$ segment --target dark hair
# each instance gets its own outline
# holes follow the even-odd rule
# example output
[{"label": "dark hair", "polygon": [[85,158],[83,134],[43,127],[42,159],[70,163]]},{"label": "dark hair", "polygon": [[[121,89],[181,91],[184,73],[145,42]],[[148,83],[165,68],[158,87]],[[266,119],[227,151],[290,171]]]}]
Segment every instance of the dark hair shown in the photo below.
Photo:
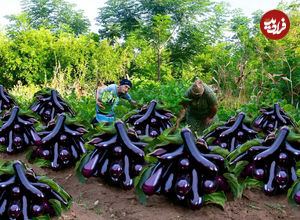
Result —
[{"label": "dark hair", "polygon": [[122,81],[121,79],[120,85],[127,85],[131,87],[132,87],[132,85],[131,81],[127,79],[123,79]]}]

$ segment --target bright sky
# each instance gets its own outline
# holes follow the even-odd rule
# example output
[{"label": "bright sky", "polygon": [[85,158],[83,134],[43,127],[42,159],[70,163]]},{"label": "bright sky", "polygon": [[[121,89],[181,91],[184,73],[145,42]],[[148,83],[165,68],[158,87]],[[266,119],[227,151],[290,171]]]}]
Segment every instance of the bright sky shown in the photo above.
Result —
[{"label": "bright sky", "polygon": [[[251,2],[247,0],[223,0],[225,2],[229,2],[231,6],[231,9],[238,8],[242,9],[246,16],[251,17],[251,13],[259,9],[260,9],[266,12],[270,10],[275,9],[278,4],[281,0],[251,0]],[[73,3],[77,5],[76,9],[80,9],[84,10],[84,14],[88,17],[91,23],[91,31],[97,32],[98,28],[96,25],[95,18],[97,17],[99,8],[105,5],[106,0],[65,0],[68,2]],[[0,0],[1,5],[0,8],[0,28],[4,27],[8,24],[8,20],[3,16],[20,13],[21,9],[21,5],[20,4],[21,0]],[[285,2],[291,2],[291,0],[282,0]],[[221,0],[217,0],[215,1],[220,2]]]}]

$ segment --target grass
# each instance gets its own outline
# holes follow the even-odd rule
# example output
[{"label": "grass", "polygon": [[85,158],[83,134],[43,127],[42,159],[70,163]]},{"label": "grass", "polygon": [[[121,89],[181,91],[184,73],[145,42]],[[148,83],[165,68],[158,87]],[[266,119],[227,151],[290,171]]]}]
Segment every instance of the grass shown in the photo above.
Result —
[{"label": "grass", "polygon": [[286,216],[287,215],[285,210],[282,209],[285,208],[285,205],[277,204],[269,203],[265,203],[265,207],[266,206],[273,209],[278,211],[285,215]]}]

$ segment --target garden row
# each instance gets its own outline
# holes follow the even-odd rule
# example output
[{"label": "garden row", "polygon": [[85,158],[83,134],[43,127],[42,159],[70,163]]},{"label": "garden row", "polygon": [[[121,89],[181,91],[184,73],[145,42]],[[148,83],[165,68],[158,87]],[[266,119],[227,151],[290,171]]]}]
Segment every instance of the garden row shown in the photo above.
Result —
[{"label": "garden row", "polygon": [[[95,128],[82,126],[74,116],[76,115],[64,99],[54,89],[41,91],[35,95],[36,101],[27,112],[22,111],[14,100],[0,84],[0,111],[1,115],[0,134],[1,149],[11,154],[28,149],[27,158],[31,162],[57,170],[76,165],[76,171],[79,181],[85,182],[85,178],[98,177],[105,179],[108,183],[128,190],[135,187],[139,199],[144,203],[147,195],[162,194],[172,198],[180,204],[196,209],[208,203],[213,203],[223,206],[226,200],[226,193],[232,192],[235,198],[241,197],[243,189],[255,186],[261,186],[266,194],[287,193],[290,202],[295,205],[300,203],[300,138],[295,121],[276,103],[270,108],[262,109],[253,122],[248,120],[247,114],[242,112],[224,122],[212,125],[205,133],[203,137],[195,137],[190,129],[184,128],[171,134],[173,114],[161,106],[154,100],[140,109],[130,112],[121,119],[109,125],[99,124]],[[0,168],[0,216],[18,219],[29,219],[40,216],[59,214],[62,209],[70,208],[71,200],[70,196],[52,180],[36,175],[19,161],[13,162],[2,162]],[[14,196],[8,196],[11,191]]]}]

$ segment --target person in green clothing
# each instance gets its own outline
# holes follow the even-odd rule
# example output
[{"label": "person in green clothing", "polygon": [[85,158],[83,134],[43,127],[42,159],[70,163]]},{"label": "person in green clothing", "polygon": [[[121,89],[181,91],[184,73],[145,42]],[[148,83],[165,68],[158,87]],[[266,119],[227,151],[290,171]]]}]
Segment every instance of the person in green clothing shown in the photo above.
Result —
[{"label": "person in green clothing", "polygon": [[193,84],[187,91],[184,97],[189,99],[192,101],[183,102],[183,109],[181,109],[175,126],[173,132],[178,128],[180,123],[182,119],[186,116],[186,122],[190,127],[192,131],[196,131],[200,136],[205,129],[209,127],[212,124],[218,121],[217,113],[218,109],[218,104],[217,99],[215,94],[209,86],[204,83],[198,78]]}]

